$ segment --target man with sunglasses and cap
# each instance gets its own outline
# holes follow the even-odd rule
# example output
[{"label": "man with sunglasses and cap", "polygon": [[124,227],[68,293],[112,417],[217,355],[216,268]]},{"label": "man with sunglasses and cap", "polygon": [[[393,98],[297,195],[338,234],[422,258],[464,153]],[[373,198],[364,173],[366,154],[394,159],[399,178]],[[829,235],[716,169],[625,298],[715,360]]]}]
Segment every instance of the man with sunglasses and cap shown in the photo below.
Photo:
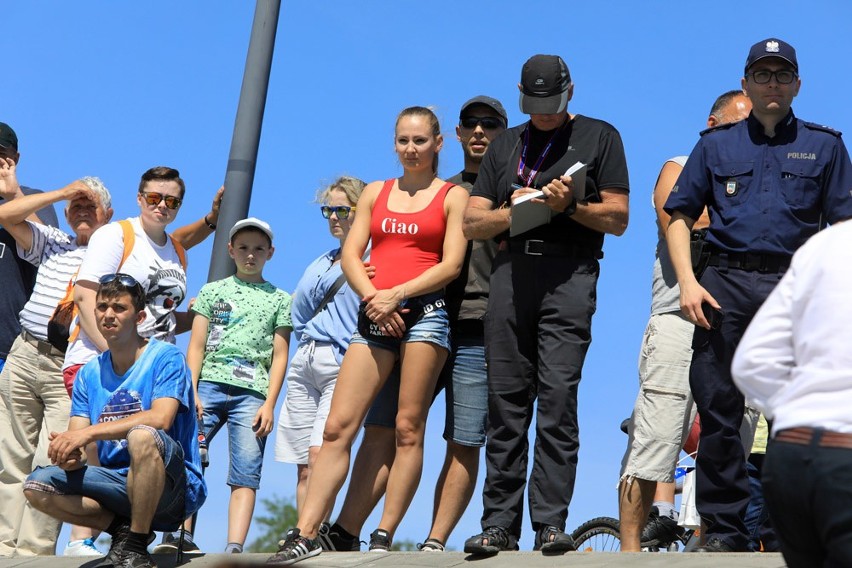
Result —
[{"label": "man with sunglasses and cap", "polygon": [[[696,325],[690,371],[690,387],[701,418],[702,427],[696,466],[696,505],[706,527],[706,544],[700,550],[710,552],[745,551],[748,543],[744,516],[750,495],[740,431],[745,399],[732,380],[730,371],[734,350],[753,316],[784,274],[796,249],[824,226],[852,217],[852,164],[839,132],[796,118],[790,107],[801,86],[796,50],[778,38],[769,38],[752,45],[746,61],[742,87],[754,107],[746,120],[704,131],[663,208],[672,216],[667,232],[668,246],[680,289],[680,305],[685,316]],[[711,252],[705,269],[698,279],[694,273],[690,253],[690,231],[706,205],[711,216],[706,239]],[[714,309],[721,324],[711,328],[708,318]]]},{"label": "man with sunglasses and cap", "polygon": [[[24,484],[25,496],[35,508],[60,520],[105,531],[112,536],[112,544],[104,564],[125,568],[156,568],[147,548],[154,530],[172,530],[204,503],[207,491],[202,475],[191,373],[181,351],[172,344],[140,336],[136,328],[147,318],[145,290],[131,275],[117,273],[100,277],[94,310],[98,329],[109,347],[79,371],[73,393],[70,421],[67,432],[51,432],[48,454],[53,465],[35,470]],[[86,464],[87,447],[94,442],[100,465],[90,466]]]},{"label": "man with sunglasses and cap", "polygon": [[[485,332],[488,370],[488,421],[486,451],[487,472],[483,494],[482,533],[465,541],[465,552],[482,555],[517,549],[521,531],[524,491],[527,481],[527,432],[536,398],[536,438],[529,484],[530,515],[535,535],[535,549],[551,554],[574,549],[570,536],[564,533],[568,507],[573,491],[579,445],[577,395],[583,362],[591,339],[591,317],[595,310],[596,286],[604,234],[622,235],[628,222],[628,176],[622,141],[616,129],[602,121],[567,112],[574,89],[567,66],[558,55],[535,55],[524,64],[519,85],[521,112],[530,115],[530,121],[510,129],[493,141],[484,158],[465,215],[465,235],[470,239],[496,239],[499,247],[492,268]],[[544,193],[541,202],[551,209],[551,221],[515,236],[509,236],[513,200],[538,188]],[[587,165],[585,187],[578,189],[564,172],[578,161]],[[575,199],[575,190],[586,199]]]}]

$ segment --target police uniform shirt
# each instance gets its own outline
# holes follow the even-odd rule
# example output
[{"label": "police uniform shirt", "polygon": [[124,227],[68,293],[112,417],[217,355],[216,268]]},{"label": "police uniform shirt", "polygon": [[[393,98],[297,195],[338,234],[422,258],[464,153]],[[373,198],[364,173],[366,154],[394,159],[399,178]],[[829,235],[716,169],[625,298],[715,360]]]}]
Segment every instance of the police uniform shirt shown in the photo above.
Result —
[{"label": "police uniform shirt", "polygon": [[[576,114],[554,138],[554,131],[539,131],[529,122],[506,130],[491,143],[484,157],[471,195],[490,199],[497,207],[510,204],[514,183],[539,189],[561,175],[578,161],[587,164],[586,193],[590,202],[600,202],[599,189],[629,189],[627,166],[621,137],[614,127],[603,121]],[[600,251],[605,235],[576,222],[564,214],[555,214],[549,223],[524,233],[522,239],[538,239],[553,243],[569,243]],[[523,177],[531,173],[530,168],[537,160],[552,137],[553,143],[538,171],[529,184],[517,173],[527,127],[530,133]],[[497,240],[505,240],[510,235],[508,231],[497,236]]]},{"label": "police uniform shirt", "polygon": [[852,164],[839,132],[799,120],[790,112],[777,126],[774,138],[766,137],[762,124],[752,114],[744,121],[703,131],[664,207],[668,214],[678,211],[692,219],[698,219],[705,205],[709,208],[711,221],[706,240],[723,251],[791,255],[827,222],[834,223],[852,216]]}]

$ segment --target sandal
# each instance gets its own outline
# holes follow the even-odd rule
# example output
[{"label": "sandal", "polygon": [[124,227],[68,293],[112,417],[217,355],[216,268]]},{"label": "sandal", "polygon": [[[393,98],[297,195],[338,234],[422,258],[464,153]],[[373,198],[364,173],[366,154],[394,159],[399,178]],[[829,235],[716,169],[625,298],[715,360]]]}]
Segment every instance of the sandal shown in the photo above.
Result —
[{"label": "sandal", "polygon": [[576,550],[572,537],[554,526],[547,525],[539,529],[536,534],[534,550],[539,550],[543,553],[562,553]]},{"label": "sandal", "polygon": [[476,555],[494,555],[501,551],[514,550],[518,550],[518,545],[516,539],[511,536],[505,528],[497,526],[491,526],[484,529],[483,532],[470,538],[465,541],[464,552]]}]

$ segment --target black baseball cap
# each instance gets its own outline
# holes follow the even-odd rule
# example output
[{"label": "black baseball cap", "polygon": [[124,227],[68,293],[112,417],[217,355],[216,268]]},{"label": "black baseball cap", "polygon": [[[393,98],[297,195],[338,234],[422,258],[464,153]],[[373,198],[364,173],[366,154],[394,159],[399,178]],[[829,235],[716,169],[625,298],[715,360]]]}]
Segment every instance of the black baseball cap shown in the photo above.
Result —
[{"label": "black baseball cap", "polygon": [[750,50],[746,61],[744,73],[747,73],[749,68],[759,60],[770,57],[774,57],[782,59],[791,64],[798,74],[798,64],[795,49],[790,45],[782,40],[775,38],[769,38],[753,45]]},{"label": "black baseball cap", "polygon": [[7,124],[3,122],[0,122],[0,145],[4,148],[13,148],[17,153],[18,147],[18,139],[13,129]]},{"label": "black baseball cap", "polygon": [[464,103],[461,108],[459,115],[460,119],[464,117],[467,110],[472,106],[481,105],[489,107],[501,117],[506,125],[509,122],[506,111],[500,101],[494,98],[485,95],[481,95],[472,98]]},{"label": "black baseball cap", "polygon": [[560,56],[552,55],[543,55],[539,54],[532,57],[523,65],[521,76],[520,110],[525,114],[554,114],[564,111],[567,106],[569,89],[571,85],[570,75],[567,66]]}]

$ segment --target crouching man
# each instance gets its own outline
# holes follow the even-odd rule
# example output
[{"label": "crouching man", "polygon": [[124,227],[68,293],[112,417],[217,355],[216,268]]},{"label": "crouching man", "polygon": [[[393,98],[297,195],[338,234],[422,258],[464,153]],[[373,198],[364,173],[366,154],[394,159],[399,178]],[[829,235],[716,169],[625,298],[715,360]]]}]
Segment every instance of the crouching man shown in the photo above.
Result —
[{"label": "crouching man", "polygon": [[[137,327],[145,318],[145,292],[137,281],[124,273],[101,277],[95,308],[96,323],[110,349],[81,368],[74,385],[69,430],[63,433],[51,432],[48,455],[53,465],[35,470],[24,483],[24,492],[33,507],[62,521],[106,531],[112,536],[112,544],[106,560],[98,565],[119,568],[152,568],[156,566],[147,550],[151,531],[173,531],[205,501],[207,491],[201,473],[191,376],[182,353],[173,345],[155,340],[147,340],[138,335]],[[100,466],[86,466],[86,447],[95,442]]]}]

